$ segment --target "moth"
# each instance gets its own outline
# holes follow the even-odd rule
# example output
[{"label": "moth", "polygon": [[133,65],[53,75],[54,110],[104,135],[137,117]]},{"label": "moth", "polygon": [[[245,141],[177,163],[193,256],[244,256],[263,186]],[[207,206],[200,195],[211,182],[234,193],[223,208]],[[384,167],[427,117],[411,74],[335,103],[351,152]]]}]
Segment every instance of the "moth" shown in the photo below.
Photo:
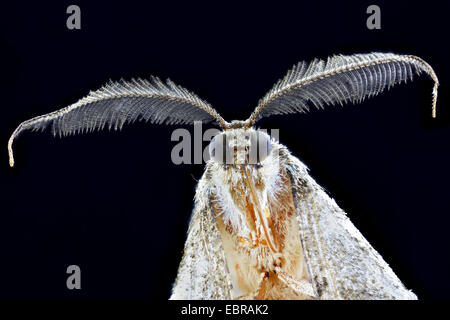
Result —
[{"label": "moth", "polygon": [[195,204],[189,225],[183,254],[170,299],[417,299],[416,295],[405,287],[390,267],[347,218],[346,214],[309,174],[306,166],[277,141],[255,127],[256,121],[267,116],[306,112],[311,107],[322,108],[329,105],[360,102],[424,72],[434,81],[432,96],[432,116],[436,117],[438,78],[430,65],[419,57],[389,53],[368,53],[370,54],[336,55],[324,60],[316,59],[309,63],[299,62],[265,95],[247,120],[226,122],[205,100],[168,80],[164,83],[154,76],[149,80],[135,79],[128,81],[111,82],[71,105],[59,110],[30,119],[20,124],[9,139],[8,146],[10,166],[14,165],[12,146],[14,139],[24,130],[43,130],[50,125],[54,135],[64,136],[104,129],[121,129],[123,125],[137,120],[161,124],[191,124],[197,121],[216,123],[222,130],[209,144],[210,157],[196,191]]}]

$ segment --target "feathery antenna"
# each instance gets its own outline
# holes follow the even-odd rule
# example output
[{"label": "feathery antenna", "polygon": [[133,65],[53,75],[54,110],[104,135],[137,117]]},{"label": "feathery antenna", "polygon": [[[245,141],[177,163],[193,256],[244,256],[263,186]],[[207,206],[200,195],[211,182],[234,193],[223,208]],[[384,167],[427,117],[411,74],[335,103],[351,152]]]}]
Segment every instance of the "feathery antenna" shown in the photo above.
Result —
[{"label": "feathery antenna", "polygon": [[12,146],[15,138],[24,130],[43,130],[51,124],[53,135],[64,136],[104,129],[106,125],[111,129],[120,130],[125,123],[133,122],[137,120],[161,124],[191,124],[195,121],[211,122],[216,120],[222,128],[228,127],[228,123],[206,102],[193,93],[175,84],[169,80],[164,83],[156,77],[152,77],[151,81],[139,79],[129,81],[110,82],[99,90],[93,92],[72,105],[50,113],[35,117],[21,123],[13,132],[8,142],[9,164],[14,167],[14,159]]},{"label": "feathery antenna", "polygon": [[371,97],[376,95],[388,88],[403,81],[412,80],[414,74],[427,73],[434,81],[432,105],[432,116],[436,118],[437,89],[439,84],[437,76],[431,66],[421,58],[410,55],[400,55],[389,53],[372,53],[368,54],[357,54],[348,56],[340,55],[329,57],[327,61],[316,59],[309,63],[301,62],[296,65],[260,100],[258,105],[247,121],[252,125],[258,120],[264,117],[277,114],[284,114],[308,111],[310,105],[320,108],[337,103],[341,104],[349,102],[356,103],[363,101],[367,97]]}]

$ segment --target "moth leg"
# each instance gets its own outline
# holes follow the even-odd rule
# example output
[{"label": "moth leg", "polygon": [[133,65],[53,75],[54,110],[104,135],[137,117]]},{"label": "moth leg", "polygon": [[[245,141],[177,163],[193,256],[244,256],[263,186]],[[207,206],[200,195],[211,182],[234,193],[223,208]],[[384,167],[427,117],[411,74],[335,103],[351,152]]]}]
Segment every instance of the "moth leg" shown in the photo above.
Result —
[{"label": "moth leg", "polygon": [[315,299],[315,296],[313,288],[310,282],[305,280],[297,279],[291,276],[287,273],[279,270],[277,270],[277,274],[279,279],[284,283],[294,290],[296,292],[300,294],[305,296],[310,299]]},{"label": "moth leg", "polygon": [[264,276],[256,292],[255,298],[256,300],[260,300],[267,299],[268,293],[268,292],[273,286],[273,279],[274,273],[272,272],[268,272],[264,273]]},{"label": "moth leg", "polygon": [[304,280],[299,280],[282,271],[276,270],[278,271],[262,272],[261,274],[261,278],[257,289],[250,293],[238,297],[237,300],[264,300],[268,299],[273,300],[278,300],[282,299],[291,300],[307,300],[316,299],[311,284]]},{"label": "moth leg", "polygon": [[237,296],[237,300],[260,300],[264,298],[259,298],[261,292],[264,284],[265,279],[266,281],[267,274],[266,272],[262,272],[261,274],[260,272],[260,276],[258,288],[254,291],[247,294],[242,295],[238,297]]},{"label": "moth leg", "polygon": [[273,280],[273,272],[262,272],[261,274],[261,278],[259,282],[258,288],[254,291],[248,294],[245,294],[236,298],[239,300],[261,300],[268,299],[268,292],[273,286],[272,282]]}]

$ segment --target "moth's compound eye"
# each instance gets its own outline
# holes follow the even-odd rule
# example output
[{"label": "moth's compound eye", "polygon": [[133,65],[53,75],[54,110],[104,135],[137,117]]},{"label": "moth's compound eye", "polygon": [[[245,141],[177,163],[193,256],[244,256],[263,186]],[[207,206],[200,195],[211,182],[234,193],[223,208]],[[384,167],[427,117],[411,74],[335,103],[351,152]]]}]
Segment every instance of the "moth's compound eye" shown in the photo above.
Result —
[{"label": "moth's compound eye", "polygon": [[271,150],[271,140],[269,135],[262,131],[256,131],[251,134],[250,139],[251,140],[250,149],[249,160],[250,164],[254,164],[259,163],[265,159],[266,159],[269,154]]},{"label": "moth's compound eye", "polygon": [[226,155],[224,151],[227,149],[226,139],[226,135],[222,133],[216,135],[211,141],[209,145],[209,154],[211,159],[216,162],[222,164],[226,162],[225,160]]}]

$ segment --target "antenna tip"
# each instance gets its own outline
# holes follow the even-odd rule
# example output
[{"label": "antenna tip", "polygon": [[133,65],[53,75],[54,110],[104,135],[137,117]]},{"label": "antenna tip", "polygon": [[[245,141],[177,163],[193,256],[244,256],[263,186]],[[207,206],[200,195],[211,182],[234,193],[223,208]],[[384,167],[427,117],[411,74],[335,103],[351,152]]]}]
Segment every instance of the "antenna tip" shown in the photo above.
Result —
[{"label": "antenna tip", "polygon": [[14,133],[10,138],[8,142],[8,149],[9,163],[10,167],[13,167],[14,165],[14,158],[12,146],[14,137]]}]

